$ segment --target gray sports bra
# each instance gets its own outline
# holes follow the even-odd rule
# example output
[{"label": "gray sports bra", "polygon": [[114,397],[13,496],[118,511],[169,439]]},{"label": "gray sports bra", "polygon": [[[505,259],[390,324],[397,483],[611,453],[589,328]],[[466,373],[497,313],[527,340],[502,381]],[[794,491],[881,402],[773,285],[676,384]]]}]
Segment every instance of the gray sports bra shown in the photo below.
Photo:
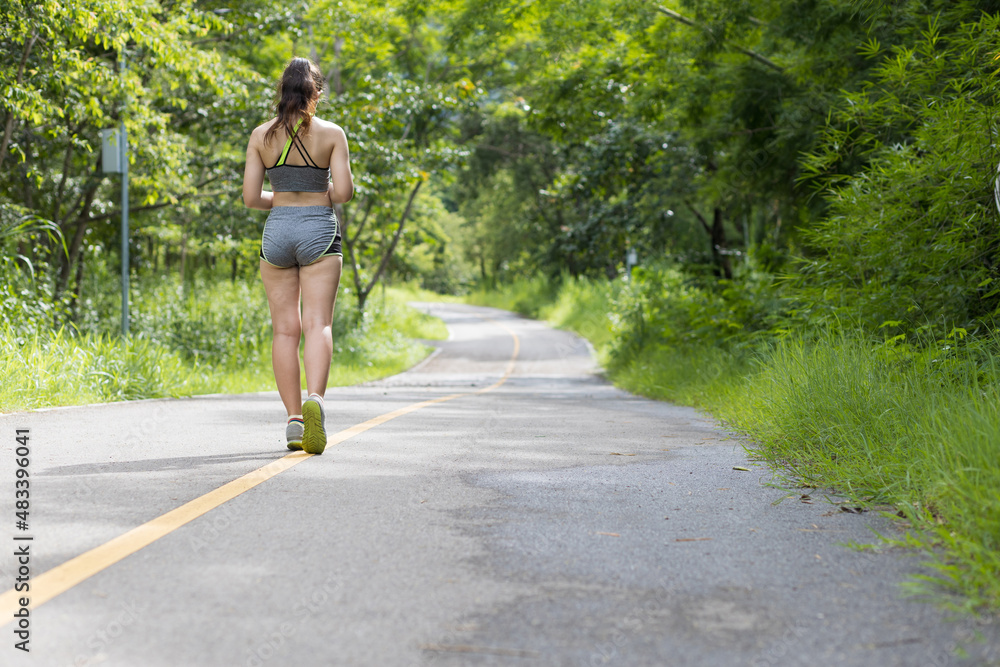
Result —
[{"label": "gray sports bra", "polygon": [[[327,192],[330,181],[330,169],[318,167],[307,151],[301,139],[297,137],[297,131],[302,121],[301,117],[295,125],[276,164],[266,170],[273,192]],[[306,165],[291,165],[285,163],[290,149],[293,144],[306,162]]]}]

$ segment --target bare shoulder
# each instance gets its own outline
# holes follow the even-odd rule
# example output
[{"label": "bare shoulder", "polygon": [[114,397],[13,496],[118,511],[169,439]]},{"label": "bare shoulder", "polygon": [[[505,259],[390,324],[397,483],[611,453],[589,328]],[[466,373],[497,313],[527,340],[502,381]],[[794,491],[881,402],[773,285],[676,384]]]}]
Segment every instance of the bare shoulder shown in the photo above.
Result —
[{"label": "bare shoulder", "polygon": [[264,142],[264,136],[271,127],[277,120],[277,118],[273,118],[256,127],[252,132],[250,138],[250,145],[262,145]]},{"label": "bare shoulder", "polygon": [[338,139],[342,137],[346,137],[344,130],[340,126],[335,123],[315,117],[313,117],[312,122],[316,128],[325,135]]}]

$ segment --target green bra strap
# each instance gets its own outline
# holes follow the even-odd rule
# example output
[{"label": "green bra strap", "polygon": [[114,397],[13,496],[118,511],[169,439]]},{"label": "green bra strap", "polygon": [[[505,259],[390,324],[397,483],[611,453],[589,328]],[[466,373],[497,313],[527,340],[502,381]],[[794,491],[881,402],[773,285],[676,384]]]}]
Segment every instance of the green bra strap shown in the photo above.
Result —
[{"label": "green bra strap", "polygon": [[293,141],[293,138],[302,122],[302,118],[300,117],[293,129],[292,135],[289,136],[279,160],[275,166],[280,166],[284,164]]}]

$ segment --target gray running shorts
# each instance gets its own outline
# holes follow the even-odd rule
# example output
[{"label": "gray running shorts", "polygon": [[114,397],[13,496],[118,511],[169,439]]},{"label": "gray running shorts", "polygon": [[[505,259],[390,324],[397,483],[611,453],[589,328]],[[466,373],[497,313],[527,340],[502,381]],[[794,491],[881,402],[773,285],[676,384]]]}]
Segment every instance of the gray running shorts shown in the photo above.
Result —
[{"label": "gray running shorts", "polygon": [[332,208],[325,206],[280,206],[272,208],[266,221],[262,237],[260,256],[267,263],[280,268],[287,268],[312,264],[324,256],[335,255],[342,256],[341,234],[336,216]]}]

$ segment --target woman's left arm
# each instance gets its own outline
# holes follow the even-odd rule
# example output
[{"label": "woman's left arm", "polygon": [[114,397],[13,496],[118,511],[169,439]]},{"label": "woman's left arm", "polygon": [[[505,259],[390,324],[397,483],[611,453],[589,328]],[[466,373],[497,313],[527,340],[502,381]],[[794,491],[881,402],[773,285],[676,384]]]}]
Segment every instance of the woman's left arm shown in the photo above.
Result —
[{"label": "woman's left arm", "polygon": [[265,167],[257,146],[259,131],[255,130],[252,134],[247,149],[243,188],[243,199],[246,206],[253,209],[268,210],[272,209],[273,193],[263,190],[263,184],[265,172]]},{"label": "woman's left arm", "polygon": [[353,199],[354,187],[350,165],[350,160],[348,142],[342,127],[334,126],[335,142],[330,162],[332,182],[328,190],[331,204],[345,203]]}]

